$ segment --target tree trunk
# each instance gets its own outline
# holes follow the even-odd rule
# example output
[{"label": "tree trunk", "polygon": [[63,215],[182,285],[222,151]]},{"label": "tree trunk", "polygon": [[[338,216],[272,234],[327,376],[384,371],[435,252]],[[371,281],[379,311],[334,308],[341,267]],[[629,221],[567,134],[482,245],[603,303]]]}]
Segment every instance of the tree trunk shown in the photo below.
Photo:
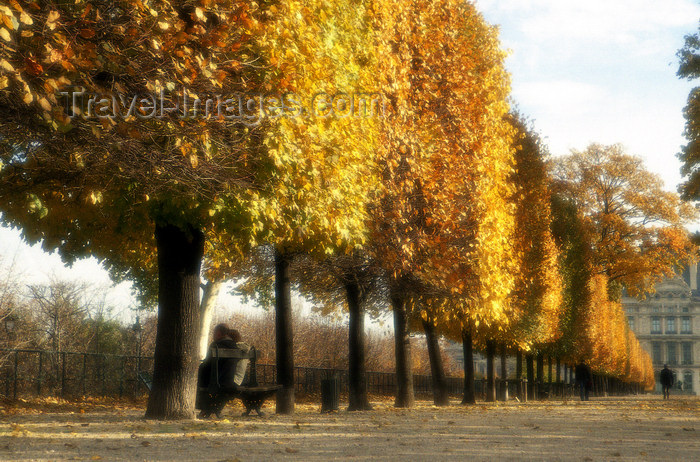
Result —
[{"label": "tree trunk", "polygon": [[366,383],[366,367],[365,344],[364,317],[364,312],[361,305],[360,289],[357,283],[353,281],[346,284],[345,286],[349,310],[349,352],[348,356],[349,366],[348,378],[349,386],[349,404],[348,411],[367,410],[371,410],[372,408],[369,402]]},{"label": "tree trunk", "polygon": [[507,357],[506,346],[504,343],[501,347],[501,382],[500,399],[503,401],[508,401],[507,365]]},{"label": "tree trunk", "polygon": [[155,233],[159,276],[159,301],[152,390],[149,395],[146,417],[154,419],[190,419],[194,417],[194,410],[198,362],[198,348],[200,321],[199,298],[201,265],[204,249],[204,235],[200,229],[191,229],[186,232],[175,226],[169,225],[156,225]]},{"label": "tree trunk", "polygon": [[551,356],[548,356],[548,388],[550,395],[552,392],[553,370],[553,367],[552,360]]},{"label": "tree trunk", "polygon": [[518,350],[516,353],[516,374],[517,386],[516,386],[518,398],[522,401],[525,401],[527,398],[523,389],[522,382],[521,383],[522,377],[522,371],[523,361],[522,352]]},{"label": "tree trunk", "polygon": [[495,363],[496,346],[495,342],[489,339],[486,343],[487,369],[486,396],[485,402],[492,402],[496,400],[495,375],[494,361]]},{"label": "tree trunk", "polygon": [[541,391],[544,390],[544,355],[541,353],[537,353],[537,398],[541,397]]},{"label": "tree trunk", "polygon": [[203,287],[202,299],[200,305],[200,314],[201,318],[200,325],[200,337],[199,352],[200,360],[203,360],[206,356],[209,344],[209,335],[213,311],[215,305],[219,294],[222,283],[221,281],[208,281]]},{"label": "tree trunk", "polygon": [[556,359],[556,384],[558,392],[561,396],[564,396],[564,388],[561,382],[561,361],[559,356],[557,356]]},{"label": "tree trunk", "polygon": [[396,380],[397,388],[395,403],[395,407],[413,407],[415,401],[411,360],[411,351],[410,340],[408,334],[408,325],[407,316],[405,308],[405,301],[402,296],[394,292],[391,295],[391,301],[394,315],[395,343]]},{"label": "tree trunk", "polygon": [[434,404],[437,406],[445,406],[449,405],[449,400],[447,383],[445,375],[444,368],[435,327],[433,323],[429,320],[423,320],[423,327],[425,333],[430,362]]},{"label": "tree trunk", "polygon": [[601,377],[602,387],[602,396],[607,397],[608,395],[608,377],[604,376]]},{"label": "tree trunk", "polygon": [[473,345],[472,341],[471,328],[468,326],[462,329],[463,352],[464,360],[464,395],[462,404],[475,404],[474,362],[473,361]]},{"label": "tree trunk", "polygon": [[526,362],[527,386],[526,392],[528,401],[535,400],[535,389],[534,366],[534,357],[531,353],[525,354]]},{"label": "tree trunk", "polygon": [[275,254],[275,305],[276,353],[277,383],[283,387],[277,392],[276,413],[281,414],[293,414],[295,405],[294,388],[293,334],[292,325],[292,314],[289,272],[290,257],[276,249]]}]

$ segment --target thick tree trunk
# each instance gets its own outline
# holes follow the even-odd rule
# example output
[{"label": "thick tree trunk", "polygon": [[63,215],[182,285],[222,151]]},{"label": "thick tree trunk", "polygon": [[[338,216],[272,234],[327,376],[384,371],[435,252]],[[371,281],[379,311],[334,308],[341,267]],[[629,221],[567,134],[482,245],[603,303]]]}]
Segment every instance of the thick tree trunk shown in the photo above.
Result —
[{"label": "thick tree trunk", "polygon": [[276,414],[293,414],[295,405],[294,388],[293,334],[292,325],[291,298],[289,272],[290,257],[276,249],[275,254],[275,305],[276,353],[277,383],[283,387],[278,391],[276,403]]},{"label": "thick tree trunk", "polygon": [[442,359],[439,346],[438,337],[434,324],[430,321],[423,320],[423,326],[426,338],[430,362],[434,404],[437,406],[445,406],[449,405],[449,400],[447,383]]},{"label": "thick tree trunk", "polygon": [[496,345],[494,341],[490,340],[486,342],[487,370],[486,393],[485,402],[492,402],[496,400],[495,373],[495,368],[494,366],[496,350]]},{"label": "thick tree trunk", "polygon": [[199,229],[184,231],[173,225],[156,225],[155,235],[158,255],[159,287],[158,319],[154,360],[153,382],[147,406],[146,417],[154,419],[190,419],[194,417],[194,410],[198,364],[200,317],[199,307],[200,273],[204,249],[204,235]]},{"label": "thick tree trunk", "polygon": [[551,356],[548,356],[548,386],[549,392],[551,395],[552,391],[553,371],[553,367],[552,360]]},{"label": "thick tree trunk", "polygon": [[535,400],[535,389],[534,364],[534,357],[531,353],[525,354],[526,364],[527,384],[527,388],[526,392],[528,401]]},{"label": "thick tree trunk", "polygon": [[397,388],[395,403],[395,407],[413,407],[415,401],[411,360],[411,351],[410,340],[408,334],[408,323],[404,299],[400,294],[391,293],[391,301],[394,315],[395,343],[396,380]]},{"label": "thick tree trunk", "polygon": [[501,377],[500,400],[504,401],[508,401],[507,365],[507,353],[505,343],[501,347]]},{"label": "thick tree trunk", "polygon": [[517,390],[517,394],[518,398],[522,401],[526,400],[526,396],[521,382],[522,378],[522,371],[523,361],[522,352],[518,350],[516,353],[516,370]]},{"label": "thick tree trunk", "polygon": [[561,382],[561,361],[560,357],[557,356],[556,359],[556,382],[559,383]]},{"label": "thick tree trunk", "polygon": [[473,345],[472,341],[471,328],[468,326],[462,329],[463,352],[464,362],[464,394],[462,404],[475,404],[474,362],[473,361]]},{"label": "thick tree trunk", "polygon": [[201,319],[200,324],[200,336],[199,351],[200,359],[203,360],[206,356],[209,344],[209,335],[213,311],[215,305],[219,294],[222,283],[221,281],[208,281],[203,287],[202,299],[200,305],[200,315]]},{"label": "thick tree trunk", "polygon": [[372,408],[369,402],[366,383],[366,367],[365,344],[364,317],[364,312],[361,305],[360,288],[356,282],[349,282],[345,286],[349,310],[349,372],[348,376],[349,386],[349,411],[366,410],[371,410]]}]

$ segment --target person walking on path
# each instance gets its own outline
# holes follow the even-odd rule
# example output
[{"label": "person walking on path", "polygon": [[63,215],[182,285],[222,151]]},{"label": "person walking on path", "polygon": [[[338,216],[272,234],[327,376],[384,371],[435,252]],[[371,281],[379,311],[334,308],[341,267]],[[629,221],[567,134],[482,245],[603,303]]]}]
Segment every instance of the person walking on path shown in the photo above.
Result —
[{"label": "person walking on path", "polygon": [[580,395],[581,401],[585,401],[589,400],[589,392],[592,379],[590,368],[583,361],[576,366],[575,371],[575,378],[580,390]]},{"label": "person walking on path", "polygon": [[663,369],[660,371],[659,378],[662,386],[663,394],[663,399],[668,399],[670,396],[670,389],[673,385],[674,381],[673,372],[669,369],[667,365],[665,364]]}]

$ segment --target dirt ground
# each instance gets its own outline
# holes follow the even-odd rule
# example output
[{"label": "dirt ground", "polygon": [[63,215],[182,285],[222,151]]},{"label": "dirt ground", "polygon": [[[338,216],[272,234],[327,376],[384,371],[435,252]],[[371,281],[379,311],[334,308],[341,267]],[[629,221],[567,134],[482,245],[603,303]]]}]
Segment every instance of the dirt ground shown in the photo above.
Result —
[{"label": "dirt ground", "polygon": [[411,410],[394,409],[389,400],[373,400],[374,411],[321,414],[318,404],[299,404],[293,416],[274,416],[272,404],[267,406],[265,417],[241,417],[241,405],[227,406],[222,420],[162,422],[143,420],[143,405],[118,402],[98,402],[70,403],[58,400],[36,400],[0,404],[0,460],[196,460],[200,461],[335,460],[571,460],[700,460],[700,400],[675,397],[668,401],[651,396],[634,398],[593,398],[589,401],[483,404],[466,407],[456,401],[449,407],[437,408],[422,400]]}]

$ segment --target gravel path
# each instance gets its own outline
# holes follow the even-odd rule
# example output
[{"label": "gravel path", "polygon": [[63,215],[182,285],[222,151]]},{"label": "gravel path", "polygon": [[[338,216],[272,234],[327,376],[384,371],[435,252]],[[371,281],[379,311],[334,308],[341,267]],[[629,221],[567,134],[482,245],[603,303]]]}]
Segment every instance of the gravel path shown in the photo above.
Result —
[{"label": "gravel path", "polygon": [[700,460],[700,400],[675,398],[665,402],[656,396],[624,399],[593,399],[586,403],[557,401],[533,403],[482,404],[466,407],[456,404],[439,409],[423,401],[411,410],[394,409],[389,402],[375,402],[375,410],[368,412],[320,414],[318,405],[298,405],[294,416],[240,417],[241,406],[227,407],[223,420],[159,422],[143,420],[143,408],[116,403],[82,404],[55,402],[32,402],[0,407],[0,460],[196,460],[200,461],[335,460],[563,460]]}]

